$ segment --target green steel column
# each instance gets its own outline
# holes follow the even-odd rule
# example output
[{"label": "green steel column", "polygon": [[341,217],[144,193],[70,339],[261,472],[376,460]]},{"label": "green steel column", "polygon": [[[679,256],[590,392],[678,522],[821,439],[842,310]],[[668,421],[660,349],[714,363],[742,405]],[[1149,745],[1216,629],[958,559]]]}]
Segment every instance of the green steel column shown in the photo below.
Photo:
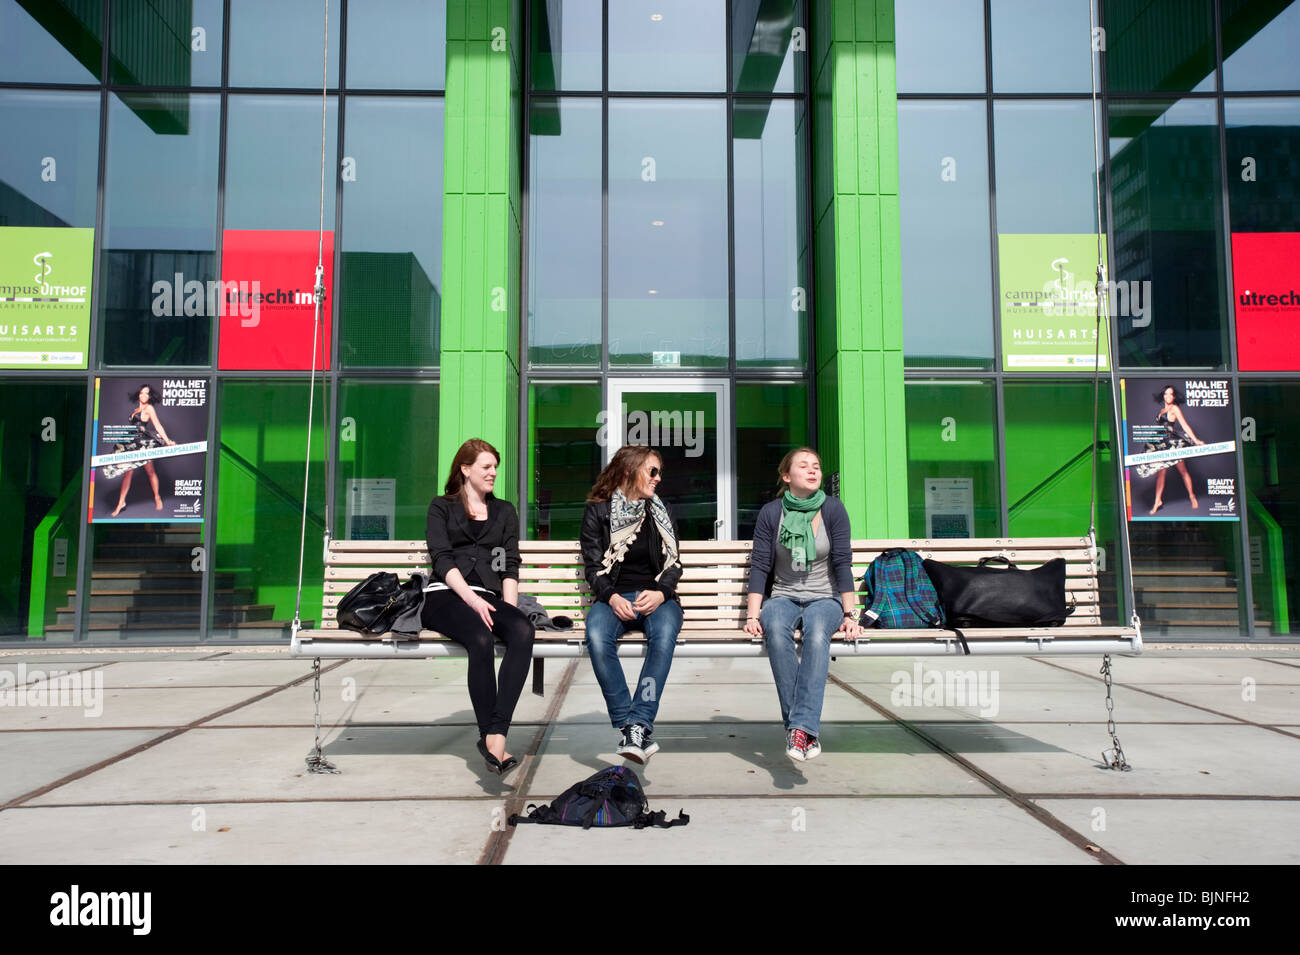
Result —
[{"label": "green steel column", "polygon": [[811,42],[814,103],[813,125],[816,371],[819,439],[826,472],[840,472],[840,491],[858,537],[907,537],[908,529],[898,183],[897,106],[894,47],[894,0],[814,0]]},{"label": "green steel column", "polygon": [[443,250],[438,454],[439,484],[458,446],[469,437],[489,440],[504,455],[497,483],[500,495],[515,500],[519,386],[520,201],[522,21],[520,0],[447,0],[447,32]]}]

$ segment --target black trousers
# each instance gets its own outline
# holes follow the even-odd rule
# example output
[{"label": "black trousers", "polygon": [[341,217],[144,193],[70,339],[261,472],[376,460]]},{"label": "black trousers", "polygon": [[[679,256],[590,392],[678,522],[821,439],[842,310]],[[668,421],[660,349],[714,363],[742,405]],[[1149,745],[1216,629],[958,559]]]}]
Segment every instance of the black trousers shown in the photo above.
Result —
[{"label": "black trousers", "polygon": [[[425,628],[438,631],[466,648],[468,655],[468,687],[480,735],[508,733],[515,707],[525,684],[530,663],[535,632],[533,625],[523,613],[500,598],[481,594],[492,606],[494,625],[490,631],[482,620],[453,590],[427,592],[422,609],[422,623]],[[498,638],[505,644],[506,650],[497,675],[495,663],[495,642]]]}]

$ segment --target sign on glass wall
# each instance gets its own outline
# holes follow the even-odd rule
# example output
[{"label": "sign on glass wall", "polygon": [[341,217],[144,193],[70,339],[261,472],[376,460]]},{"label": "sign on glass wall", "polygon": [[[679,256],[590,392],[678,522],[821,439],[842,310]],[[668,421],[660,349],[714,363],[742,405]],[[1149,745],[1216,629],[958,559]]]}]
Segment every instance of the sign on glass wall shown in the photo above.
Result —
[{"label": "sign on glass wall", "polygon": [[[220,313],[219,366],[223,370],[311,370],[315,321],[314,281],[318,252],[318,232],[296,230],[224,230],[222,257],[222,306]],[[333,232],[326,231],[323,238],[325,301],[322,307],[320,333],[316,343],[315,368],[329,368],[331,294],[333,290]]]},{"label": "sign on glass wall", "polygon": [[1097,276],[1098,240],[1096,234],[1008,234],[999,236],[999,264],[1003,368],[1020,371],[1092,371],[1097,360],[1104,371],[1107,366],[1107,323],[1103,315],[1101,347],[1097,350]]},{"label": "sign on glass wall", "polygon": [[1233,277],[1239,369],[1245,371],[1300,371],[1300,233],[1232,233]]},{"label": "sign on glass wall", "polygon": [[1121,379],[1126,508],[1129,521],[1239,519],[1240,504],[1237,487],[1236,426],[1229,378],[1208,376],[1195,378],[1166,376]]},{"label": "sign on glass wall", "polygon": [[96,378],[92,430],[92,466],[88,520],[93,523],[110,522],[146,523],[163,522],[202,522],[204,512],[206,459],[208,446],[208,380],[204,378],[161,377],[151,380]]},{"label": "sign on glass wall", "polygon": [[0,369],[27,368],[42,366],[86,369],[90,314],[94,230],[89,228],[0,227]]}]

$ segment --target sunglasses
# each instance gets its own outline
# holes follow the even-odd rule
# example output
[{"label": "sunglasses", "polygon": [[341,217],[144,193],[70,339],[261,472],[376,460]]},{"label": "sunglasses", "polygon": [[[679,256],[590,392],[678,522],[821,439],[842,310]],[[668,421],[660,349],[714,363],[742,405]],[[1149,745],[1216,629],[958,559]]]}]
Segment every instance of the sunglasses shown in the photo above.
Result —
[{"label": "sunglasses", "polygon": [[661,468],[652,466],[649,473],[652,479],[660,476],[661,472]]}]

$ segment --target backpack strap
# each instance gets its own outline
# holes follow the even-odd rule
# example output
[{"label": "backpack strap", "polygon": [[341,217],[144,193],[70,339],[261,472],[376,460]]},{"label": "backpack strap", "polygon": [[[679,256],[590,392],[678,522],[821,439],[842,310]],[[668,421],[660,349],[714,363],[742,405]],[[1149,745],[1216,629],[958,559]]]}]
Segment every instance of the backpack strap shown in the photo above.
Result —
[{"label": "backpack strap", "polygon": [[677,818],[672,820],[666,820],[666,811],[643,812],[632,821],[633,828],[640,830],[648,827],[667,828],[689,825],[690,816],[679,809],[679,814]]},{"label": "backpack strap", "polygon": [[963,649],[965,655],[972,655],[968,644],[961,630],[954,626],[949,628],[955,634]]}]

